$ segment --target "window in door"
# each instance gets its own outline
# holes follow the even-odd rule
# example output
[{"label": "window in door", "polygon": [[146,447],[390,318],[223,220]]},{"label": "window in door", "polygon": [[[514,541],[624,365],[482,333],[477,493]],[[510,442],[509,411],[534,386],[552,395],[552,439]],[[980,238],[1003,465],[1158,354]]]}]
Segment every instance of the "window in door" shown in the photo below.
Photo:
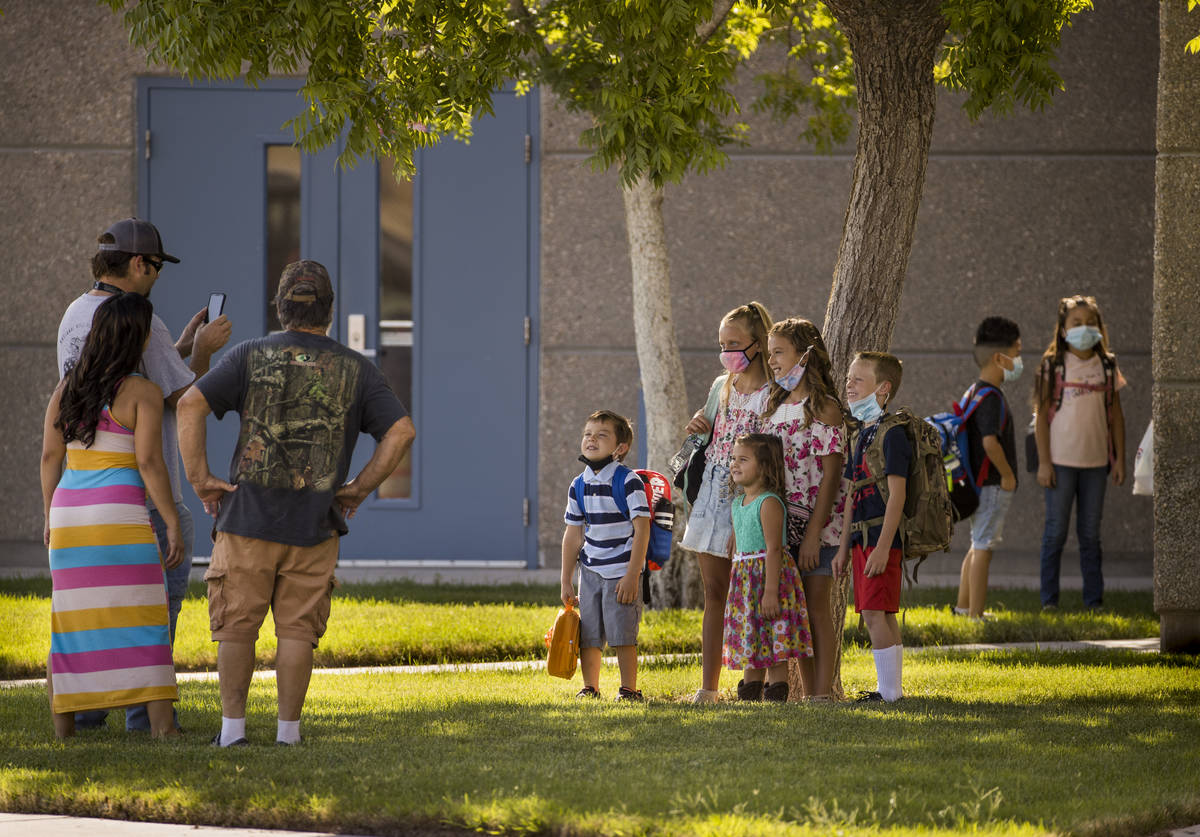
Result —
[{"label": "window in door", "polygon": [[[389,158],[381,158],[378,165],[379,177],[379,284],[380,292],[379,355],[381,368],[395,393],[410,411],[414,413],[413,396],[413,197],[412,181],[397,181],[393,174],[393,161]],[[412,496],[411,449],[396,469],[378,488],[378,497],[385,499],[404,499]]]},{"label": "window in door", "polygon": [[301,151],[293,146],[275,144],[266,146],[266,220],[267,246],[265,270],[266,314],[265,332],[274,332],[282,329],[274,301],[282,271],[289,264],[300,259],[301,201]]}]

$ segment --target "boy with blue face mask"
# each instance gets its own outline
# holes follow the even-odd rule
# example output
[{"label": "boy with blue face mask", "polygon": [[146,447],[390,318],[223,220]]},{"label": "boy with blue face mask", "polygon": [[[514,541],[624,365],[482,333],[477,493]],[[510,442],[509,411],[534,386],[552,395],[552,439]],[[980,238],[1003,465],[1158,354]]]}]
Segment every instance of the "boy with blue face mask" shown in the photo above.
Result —
[{"label": "boy with blue face mask", "polygon": [[967,392],[972,396],[980,392],[987,392],[964,423],[971,474],[975,474],[980,504],[970,519],[971,545],[962,563],[957,603],[953,612],[976,619],[983,619],[992,551],[1000,542],[1004,521],[1018,482],[1013,465],[1017,462],[1014,424],[1008,402],[1000,386],[1018,379],[1022,371],[1020,330],[1016,323],[1004,317],[993,316],[983,320],[977,329],[974,344],[975,360],[980,369],[978,379]]},{"label": "boy with blue face mask", "polygon": [[[894,701],[901,699],[902,652],[901,635],[897,619],[903,575],[900,529],[905,502],[907,478],[913,454],[912,445],[903,425],[892,425],[880,440],[876,438],[888,405],[901,384],[902,362],[892,354],[881,352],[858,352],[850,366],[846,378],[846,399],[853,417],[859,422],[848,443],[851,453],[844,474],[851,483],[851,491],[847,498],[840,547],[832,568],[835,576],[845,576],[849,563],[853,568],[855,610],[862,616],[871,639],[877,676],[877,689],[860,695],[859,702]],[[868,452],[874,445],[882,448],[882,474],[873,472]],[[886,483],[886,503],[880,490],[880,483]]]}]

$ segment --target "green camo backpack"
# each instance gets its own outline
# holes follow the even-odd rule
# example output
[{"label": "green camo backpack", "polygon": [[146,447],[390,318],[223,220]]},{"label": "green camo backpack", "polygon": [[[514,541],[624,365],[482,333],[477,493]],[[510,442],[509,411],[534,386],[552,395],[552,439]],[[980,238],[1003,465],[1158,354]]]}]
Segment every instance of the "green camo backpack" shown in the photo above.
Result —
[{"label": "green camo backpack", "polygon": [[[870,483],[875,483],[885,506],[888,498],[883,441],[888,431],[895,426],[903,426],[913,451],[906,480],[906,499],[899,531],[903,550],[905,577],[910,580],[909,567],[911,562],[911,582],[916,580],[918,567],[930,553],[949,550],[953,528],[952,508],[947,489],[940,434],[934,426],[904,407],[880,419],[880,427],[864,455],[870,473],[877,476],[852,484],[853,492]],[[882,524],[884,518],[878,517],[854,525],[865,536],[868,528]],[[856,446],[861,427],[855,427],[850,441],[850,451]]]}]

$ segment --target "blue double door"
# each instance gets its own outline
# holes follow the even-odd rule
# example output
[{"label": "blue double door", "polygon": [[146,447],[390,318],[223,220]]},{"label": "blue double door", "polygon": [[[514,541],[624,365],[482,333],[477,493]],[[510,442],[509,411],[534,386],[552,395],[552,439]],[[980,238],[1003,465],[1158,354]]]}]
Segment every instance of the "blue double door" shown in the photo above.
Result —
[{"label": "blue double door", "polygon": [[[139,214],[159,226],[167,250],[183,260],[166,268],[151,297],[156,309],[176,335],[213,292],[223,292],[234,332],[230,344],[278,330],[270,301],[282,266],[298,258],[315,259],[329,268],[337,293],[331,336],[377,362],[412,413],[418,435],[410,457],[360,509],[342,543],[341,558],[430,563],[459,562],[536,566],[536,540],[531,512],[536,506],[536,164],[536,98],[498,94],[494,115],[478,122],[470,145],[452,142],[418,152],[416,178],[396,184],[387,161],[362,160],[352,169],[338,168],[336,147],[312,155],[299,152],[285,123],[303,109],[295,82],[279,82],[254,90],[238,85],[191,85],[179,80],[143,79],[139,86]],[[209,461],[215,473],[227,471],[237,436],[237,416],[208,423]],[[210,526],[195,495],[185,486],[185,495],[197,520],[196,553],[208,554]],[[357,473],[375,447],[370,437],[360,437],[350,475]]]}]

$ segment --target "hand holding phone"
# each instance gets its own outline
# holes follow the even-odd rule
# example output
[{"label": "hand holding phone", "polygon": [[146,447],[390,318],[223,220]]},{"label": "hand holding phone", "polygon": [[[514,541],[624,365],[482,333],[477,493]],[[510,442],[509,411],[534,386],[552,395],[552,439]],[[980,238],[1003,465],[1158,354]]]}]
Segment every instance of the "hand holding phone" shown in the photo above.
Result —
[{"label": "hand holding phone", "polygon": [[226,293],[215,292],[210,294],[207,312],[205,322],[210,323],[214,321],[222,315],[226,297]]}]

